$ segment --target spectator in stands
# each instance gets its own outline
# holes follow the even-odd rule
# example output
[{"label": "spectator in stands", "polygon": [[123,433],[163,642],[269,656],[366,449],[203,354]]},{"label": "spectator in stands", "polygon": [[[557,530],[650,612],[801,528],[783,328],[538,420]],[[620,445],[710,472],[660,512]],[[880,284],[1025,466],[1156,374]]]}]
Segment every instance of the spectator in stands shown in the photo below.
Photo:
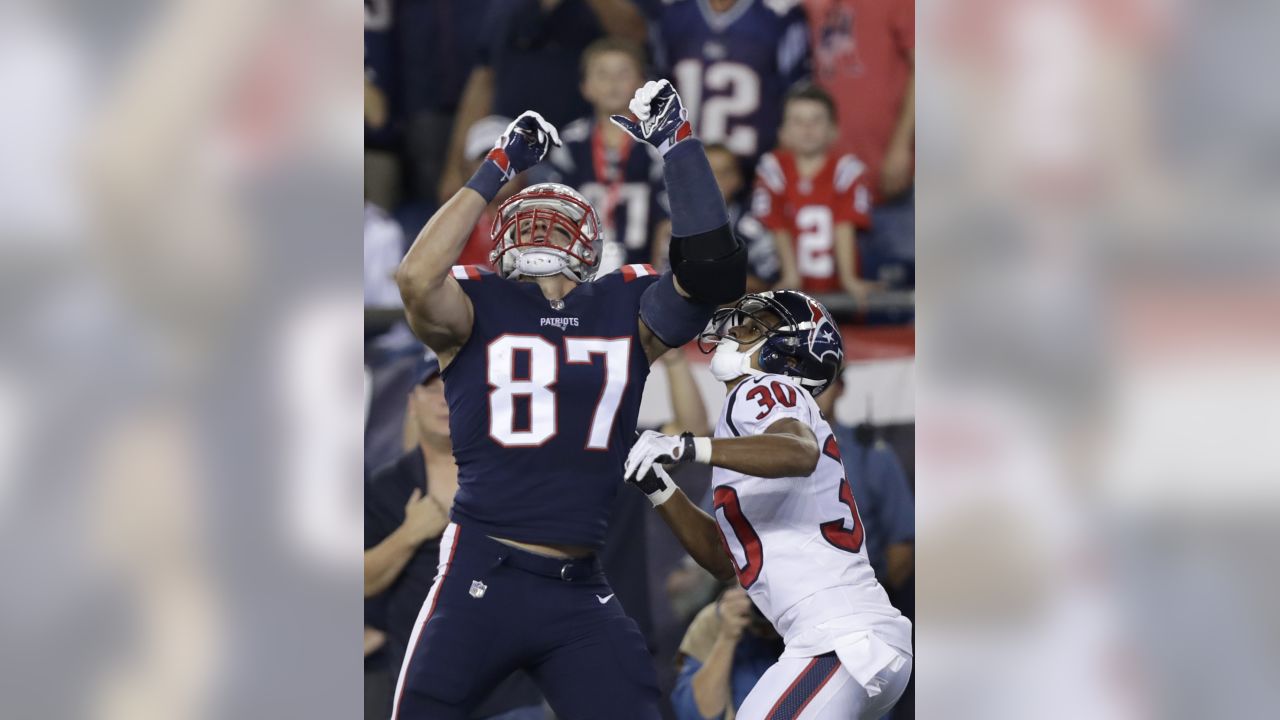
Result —
[{"label": "spectator in stands", "polygon": [[914,287],[915,240],[914,177],[915,84],[914,79],[914,0],[805,0],[812,21],[816,79],[833,93],[839,113],[841,150],[853,153],[868,166],[868,183],[873,190],[872,230],[860,238],[861,273],[896,288]]},{"label": "spectator in stands", "polygon": [[581,52],[594,40],[607,34],[642,44],[647,36],[643,17],[630,0],[505,0],[492,3],[478,36],[484,39],[462,94],[443,175],[438,187],[438,197],[444,203],[466,180],[463,156],[466,128],[485,115],[496,114],[514,117],[526,110],[536,110],[557,128],[591,111],[579,92],[578,81]]},{"label": "spectator in stands", "polygon": [[397,116],[400,104],[396,86],[398,69],[393,4],[388,0],[365,2],[364,55],[364,191],[366,199],[385,209],[393,209],[400,203],[400,164],[396,149],[399,138]]},{"label": "spectator in stands", "polygon": [[[412,197],[425,211],[435,209],[438,183],[443,171],[449,141],[465,85],[475,63],[482,36],[482,28],[494,0],[366,0],[366,6],[393,3],[395,15],[399,80],[397,87],[401,109],[404,158]],[[415,229],[423,223],[409,223]]]},{"label": "spectator in stands", "polygon": [[760,2],[756,0],[637,0],[653,24],[651,43],[657,72],[675,83],[703,143],[721,143],[745,161],[748,177],[758,156],[774,147],[785,93],[796,83],[808,79],[810,72],[809,29],[804,11],[798,2]]},{"label": "spectator in stands", "polygon": [[[385,618],[388,671],[395,677],[407,651],[415,621],[433,582],[437,569],[440,537],[449,522],[448,512],[457,488],[457,468],[452,455],[447,407],[438,363],[432,355],[421,361],[419,383],[410,394],[408,420],[418,443],[395,463],[377,472],[365,486],[365,555],[364,582],[366,599],[386,592]],[[499,685],[481,707],[482,716],[507,720],[542,719],[541,698],[528,676],[518,672]]]},{"label": "spectator in stands", "polygon": [[780,149],[763,155],[757,169],[753,209],[773,234],[782,272],[778,288],[799,289],[812,293],[847,292],[861,307],[876,284],[859,279],[855,227],[869,227],[870,192],[865,183],[865,167],[854,155],[837,155],[832,151],[837,136],[836,111],[831,97],[815,85],[804,85],[789,93],[784,105],[784,117],[780,135]]},{"label": "spectator in stands", "polygon": [[885,441],[877,437],[873,426],[864,424],[854,428],[839,422],[835,413],[835,405],[846,390],[842,372],[829,389],[817,398],[819,408],[835,433],[850,486],[864,527],[865,547],[878,580],[896,601],[913,574],[914,562],[914,503],[904,470],[895,452]]},{"label": "spectator in stands", "polygon": [[654,241],[659,232],[669,235],[662,165],[657,149],[634,141],[630,135],[608,120],[610,115],[629,113],[628,104],[634,93],[645,81],[645,59],[641,46],[623,39],[610,37],[596,40],[583,51],[581,93],[592,106],[592,115],[574,121],[559,129],[563,146],[552,149],[546,162],[530,170],[530,182],[552,181],[567,184],[580,192],[598,212],[606,244],[597,276],[605,274],[623,264],[654,263]]},{"label": "spectator in stands", "polygon": [[868,174],[878,202],[894,198],[909,189],[913,181],[915,113],[914,88],[914,0],[804,0],[812,25],[815,79],[832,92],[839,112],[841,149],[852,152],[868,166]]},{"label": "spectator in stands", "polygon": [[677,720],[703,720],[722,717],[726,720],[733,720],[737,709],[768,668],[776,662],[784,648],[781,638],[767,620],[754,606],[744,590],[735,584],[723,592],[719,599],[701,610],[688,628],[676,660],[679,675],[671,697]]}]

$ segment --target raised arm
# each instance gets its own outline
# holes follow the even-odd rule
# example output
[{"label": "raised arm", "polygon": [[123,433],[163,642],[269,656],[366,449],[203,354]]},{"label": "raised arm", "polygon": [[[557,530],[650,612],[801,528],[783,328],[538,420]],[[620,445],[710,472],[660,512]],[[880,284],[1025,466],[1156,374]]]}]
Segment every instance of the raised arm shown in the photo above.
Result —
[{"label": "raised arm", "polygon": [[672,348],[682,346],[702,332],[716,306],[736,300],[744,292],[746,279],[746,252],[731,230],[724,204],[701,143],[695,139],[679,96],[669,82],[662,79],[639,88],[630,104],[631,116],[613,115],[611,120],[638,141],[652,145],[664,156],[664,176],[670,204],[672,236],[669,250],[672,270],[645,291],[641,306],[639,332],[650,363]]},{"label": "raised arm", "polygon": [[469,188],[463,188],[456,193],[432,218],[419,234],[398,268],[395,278],[403,299],[407,319],[413,332],[438,355],[442,366],[446,366],[469,337],[473,321],[473,308],[470,301],[450,272],[487,203],[480,194]]},{"label": "raised arm", "polygon": [[534,112],[526,112],[510,124],[466,186],[456,192],[421,231],[395,273],[410,325],[416,335],[439,355],[441,366],[445,368],[470,335],[474,317],[471,302],[450,272],[487,204],[512,177],[542,160],[551,146],[560,144],[556,129]]}]

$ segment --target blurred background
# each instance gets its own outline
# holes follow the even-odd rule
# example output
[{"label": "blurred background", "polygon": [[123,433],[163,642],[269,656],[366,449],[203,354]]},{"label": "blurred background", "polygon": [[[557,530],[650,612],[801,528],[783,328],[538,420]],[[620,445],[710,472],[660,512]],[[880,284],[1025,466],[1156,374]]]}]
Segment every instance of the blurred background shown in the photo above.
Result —
[{"label": "blurred background", "polygon": [[[647,79],[667,78],[675,84],[703,143],[736,231],[750,249],[750,290],[800,288],[819,297],[842,325],[847,365],[843,383],[825,398],[836,414],[847,469],[873,543],[874,565],[899,608],[912,613],[914,420],[914,6],[912,0],[812,0],[808,2],[744,0],[368,0],[365,5],[365,358],[369,396],[365,431],[366,549],[375,550],[399,530],[423,539],[394,580],[367,583],[367,717],[385,717],[412,625],[433,577],[443,519],[425,497],[411,502],[414,487],[431,496],[431,464],[449,445],[420,419],[438,414],[438,383],[422,365],[423,347],[408,330],[392,273],[423,225],[474,171],[513,117],[531,108],[557,126],[564,144],[498,194],[458,262],[489,267],[492,216],[500,204],[527,184],[557,182],[573,186],[596,208],[606,237],[599,277],[631,262],[666,269],[670,227],[660,157],[609,123]],[[691,563],[642,497],[622,489],[602,559],[623,607],[638,622],[648,641],[670,718],[701,718],[689,697],[689,659],[702,661],[700,610],[714,604],[724,589]],[[710,435],[726,392],[709,372],[709,359],[692,344],[658,363],[646,384],[640,426]],[[548,718],[527,678],[500,687],[476,718]],[[736,646],[739,670],[753,658],[776,658],[779,649],[750,636]],[[690,496],[710,508],[709,473],[693,471],[676,478]],[[758,676],[733,681],[741,698]],[[909,694],[894,717],[912,717]],[[438,492],[437,505],[447,510],[452,494]]]},{"label": "blurred background", "polygon": [[[362,307],[355,234],[371,235],[355,190],[377,174],[367,156],[371,39],[359,40],[354,3],[275,0],[0,1],[0,264],[0,645],[3,715],[22,718],[353,717],[364,713],[365,681],[358,667],[362,446],[374,383],[361,370]],[[917,424],[918,451],[898,456],[917,495],[916,620],[919,717],[1270,717],[1279,703],[1280,650],[1271,609],[1277,605],[1280,354],[1276,137],[1280,103],[1268,80],[1277,61],[1274,2],[929,1],[918,5],[921,117],[914,189],[923,280],[915,319],[920,349],[906,418],[875,396],[891,380],[867,379],[836,411],[847,423]],[[885,206],[873,204],[870,228],[856,226],[860,279],[880,280],[846,338],[877,332],[875,294],[914,287],[914,277],[875,272],[868,248]],[[410,237],[418,223],[397,221],[413,180],[401,179],[381,210]],[[809,37],[810,78],[824,84],[819,51],[823,32]],[[438,31],[416,53],[470,36]],[[715,73],[718,92],[733,84],[734,70]],[[730,153],[751,153],[741,132]]]}]

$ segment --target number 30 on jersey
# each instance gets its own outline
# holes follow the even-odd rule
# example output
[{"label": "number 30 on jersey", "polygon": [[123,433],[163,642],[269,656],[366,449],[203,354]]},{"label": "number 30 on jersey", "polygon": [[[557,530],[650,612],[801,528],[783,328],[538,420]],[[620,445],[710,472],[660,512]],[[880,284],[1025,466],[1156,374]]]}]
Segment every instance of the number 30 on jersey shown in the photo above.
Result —
[{"label": "number 30 on jersey", "polygon": [[[490,437],[505,447],[539,447],[557,434],[557,394],[555,386],[559,378],[558,347],[543,336],[507,334],[495,339],[487,348],[490,421]],[[565,363],[570,364],[593,364],[592,355],[601,355],[605,361],[603,383],[585,442],[586,449],[607,451],[614,423],[627,382],[632,338],[565,337],[564,342]],[[517,428],[517,405],[527,403],[527,420],[523,419]],[[517,355],[527,356],[521,376],[517,375]]]}]

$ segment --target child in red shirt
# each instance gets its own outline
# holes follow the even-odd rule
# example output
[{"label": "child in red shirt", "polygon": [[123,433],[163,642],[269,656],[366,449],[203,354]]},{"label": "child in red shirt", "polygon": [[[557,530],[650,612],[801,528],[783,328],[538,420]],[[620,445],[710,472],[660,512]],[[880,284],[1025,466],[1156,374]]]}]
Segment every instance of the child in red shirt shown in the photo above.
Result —
[{"label": "child in red shirt", "polygon": [[836,155],[830,152],[838,134],[834,104],[829,94],[812,84],[790,92],[784,102],[783,119],[779,133],[780,149],[760,157],[753,200],[753,212],[772,231],[782,269],[778,289],[798,289],[812,293],[847,292],[861,305],[876,284],[859,279],[855,228],[870,228],[871,195],[865,166],[854,154]]}]

